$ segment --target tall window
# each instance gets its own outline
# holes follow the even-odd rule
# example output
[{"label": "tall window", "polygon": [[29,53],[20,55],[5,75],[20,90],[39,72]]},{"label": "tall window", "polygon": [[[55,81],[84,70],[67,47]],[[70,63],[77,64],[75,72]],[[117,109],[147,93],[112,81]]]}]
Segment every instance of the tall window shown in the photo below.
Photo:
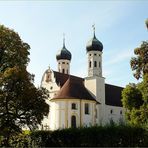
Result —
[{"label": "tall window", "polygon": [[72,104],[71,108],[75,110],[77,109],[76,104],[77,103],[72,103]]},{"label": "tall window", "polygon": [[110,113],[113,114],[113,110],[111,108]]},{"label": "tall window", "polygon": [[73,115],[71,118],[71,126],[72,128],[76,128],[76,116]]},{"label": "tall window", "polygon": [[85,114],[89,114],[89,104],[87,103],[85,103]]},{"label": "tall window", "polygon": [[62,69],[62,73],[65,73],[65,69]]},{"label": "tall window", "polygon": [[94,67],[97,67],[97,63],[98,62],[94,61]]},{"label": "tall window", "polygon": [[89,67],[91,68],[91,60],[89,63]]},{"label": "tall window", "polygon": [[101,67],[101,62],[99,62],[99,67]]},{"label": "tall window", "polygon": [[97,109],[95,109],[95,116],[97,119]]},{"label": "tall window", "polygon": [[120,110],[120,115],[122,115],[122,110]]}]

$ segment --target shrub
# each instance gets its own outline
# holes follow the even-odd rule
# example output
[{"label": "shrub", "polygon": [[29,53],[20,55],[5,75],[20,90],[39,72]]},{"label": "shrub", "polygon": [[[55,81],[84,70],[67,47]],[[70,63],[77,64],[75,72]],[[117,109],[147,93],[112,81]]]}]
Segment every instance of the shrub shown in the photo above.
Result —
[{"label": "shrub", "polygon": [[148,132],[146,129],[139,127],[134,127],[126,125],[118,125],[112,124],[114,125],[98,126],[91,127],[75,128],[64,129],[53,131],[34,131],[34,132],[18,136],[17,140],[13,140],[16,141],[11,143],[13,143],[13,147],[61,147],[111,147],[144,147],[148,146]]}]

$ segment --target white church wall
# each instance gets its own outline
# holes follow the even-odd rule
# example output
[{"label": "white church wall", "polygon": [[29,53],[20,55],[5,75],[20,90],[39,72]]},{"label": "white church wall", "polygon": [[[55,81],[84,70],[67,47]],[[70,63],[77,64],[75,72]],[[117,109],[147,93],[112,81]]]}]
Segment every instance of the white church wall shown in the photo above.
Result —
[{"label": "white church wall", "polygon": [[49,98],[53,98],[57,93],[58,90],[59,92],[60,88],[56,83],[55,81],[56,81],[54,77],[54,74],[51,70],[51,81],[50,82],[46,82],[46,72],[44,75],[41,83],[41,87],[46,88],[49,92],[49,96],[50,94]]},{"label": "white church wall", "polygon": [[[82,103],[82,119],[83,123],[82,121],[82,126],[91,126],[95,124],[95,109],[94,105],[95,107],[95,102],[93,101],[89,101],[83,100]],[[85,114],[85,103],[88,103],[89,105],[89,114]]]},{"label": "white church wall", "polygon": [[[59,99],[55,100],[52,100],[50,104],[51,105],[50,112],[50,116],[48,121],[46,120],[44,120],[44,124],[45,126],[48,122],[48,125],[50,125],[50,130],[54,130],[64,128],[70,128],[71,126],[71,118],[73,115],[76,116],[76,123],[77,127],[84,126],[90,126],[94,125],[96,121],[95,118],[95,110],[96,106],[94,101],[85,100],[75,99]],[[85,114],[85,103],[88,103],[89,105],[89,114]],[[76,103],[76,109],[72,109],[72,103]],[[80,105],[81,102],[81,107]]]},{"label": "white church wall", "polygon": [[94,95],[96,99],[99,103],[104,104],[105,104],[105,90],[104,77],[99,77],[93,76],[95,77],[89,77],[85,78],[85,86],[91,93],[92,95],[93,93],[93,97]]},{"label": "white church wall", "polygon": [[85,86],[90,92],[93,96],[96,96],[96,79],[92,79],[91,77],[87,77],[86,79],[85,77],[85,83],[84,81]]},{"label": "white church wall", "polygon": [[69,74],[70,72],[70,61],[65,59],[60,59],[62,60],[58,60],[58,71],[61,73]]},{"label": "white church wall", "polygon": [[123,107],[119,107],[115,106],[105,105],[105,114],[104,118],[105,116],[104,120],[105,122],[103,123],[110,123],[111,119],[112,120],[116,123],[120,123],[120,122],[124,121],[124,119],[125,111]]},{"label": "white church wall", "polygon": [[[97,75],[95,76],[100,76],[101,78],[102,74],[102,52],[98,51],[90,51],[87,53],[88,59],[88,76],[92,76],[90,77]],[[96,62],[96,67],[94,63],[94,62]]]},{"label": "white church wall", "polygon": [[[78,99],[69,99],[68,102],[68,127],[71,127],[71,119],[72,115],[75,115],[76,117],[76,124],[78,128],[80,125],[80,100]],[[75,103],[76,105],[76,109],[72,109],[72,103]]]},{"label": "white church wall", "polygon": [[105,103],[105,85],[104,81],[105,81],[104,77],[99,77],[93,76],[95,77],[87,77],[85,80],[85,87],[94,95],[96,99],[100,104],[101,105],[97,105],[97,119],[96,123],[99,124],[101,124],[105,122],[104,120],[105,112],[105,107],[104,109]]}]

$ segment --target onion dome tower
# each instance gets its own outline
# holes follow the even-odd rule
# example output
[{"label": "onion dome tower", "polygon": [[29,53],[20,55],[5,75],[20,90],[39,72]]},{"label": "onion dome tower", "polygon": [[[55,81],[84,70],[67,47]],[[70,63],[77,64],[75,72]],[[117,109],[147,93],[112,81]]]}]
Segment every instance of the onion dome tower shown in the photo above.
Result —
[{"label": "onion dome tower", "polygon": [[72,56],[70,52],[70,51],[67,50],[65,46],[65,38],[63,35],[63,45],[62,49],[59,50],[56,56],[56,57],[58,64],[58,70],[60,73],[69,74],[70,74],[70,63]]},{"label": "onion dome tower", "polygon": [[95,31],[95,26],[93,25],[94,34],[92,39],[90,39],[87,43],[86,48],[88,59],[88,77],[98,76],[102,77],[102,58],[103,44],[96,38]]}]

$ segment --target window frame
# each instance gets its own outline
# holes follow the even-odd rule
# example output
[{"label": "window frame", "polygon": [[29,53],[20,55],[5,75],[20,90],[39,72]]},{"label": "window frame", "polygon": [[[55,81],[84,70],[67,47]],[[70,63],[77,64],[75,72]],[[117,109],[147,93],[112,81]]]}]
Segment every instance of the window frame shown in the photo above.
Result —
[{"label": "window frame", "polygon": [[89,60],[89,68],[91,68],[92,64],[91,60],[90,62]]},{"label": "window frame", "polygon": [[113,109],[111,109],[110,112],[110,114],[113,114]]},{"label": "window frame", "polygon": [[73,110],[77,110],[77,104],[76,103],[72,103],[71,106],[72,111]]},{"label": "window frame", "polygon": [[85,103],[84,106],[84,111],[85,115],[89,115],[90,113],[90,104],[89,103]]},{"label": "window frame", "polygon": [[97,65],[97,61],[94,61],[94,66],[96,69]]}]

